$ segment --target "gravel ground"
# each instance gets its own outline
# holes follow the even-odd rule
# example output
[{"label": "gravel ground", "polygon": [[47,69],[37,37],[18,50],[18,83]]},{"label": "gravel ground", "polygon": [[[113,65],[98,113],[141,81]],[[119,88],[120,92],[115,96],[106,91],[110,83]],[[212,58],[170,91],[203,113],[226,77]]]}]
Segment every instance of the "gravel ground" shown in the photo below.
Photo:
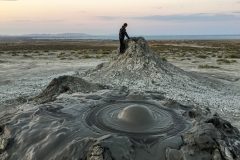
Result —
[{"label": "gravel ground", "polygon": [[15,58],[17,59],[11,59],[7,57],[3,59],[4,63],[0,63],[0,103],[1,103],[0,107],[8,106],[16,103],[13,103],[14,99],[18,98],[19,100],[35,96],[41,92],[50,82],[54,78],[64,75],[73,75],[79,72],[84,71],[92,67],[93,67],[102,62],[102,60],[90,59],[92,60],[73,60],[69,61],[53,60],[44,60],[36,59],[38,60],[21,59]]}]

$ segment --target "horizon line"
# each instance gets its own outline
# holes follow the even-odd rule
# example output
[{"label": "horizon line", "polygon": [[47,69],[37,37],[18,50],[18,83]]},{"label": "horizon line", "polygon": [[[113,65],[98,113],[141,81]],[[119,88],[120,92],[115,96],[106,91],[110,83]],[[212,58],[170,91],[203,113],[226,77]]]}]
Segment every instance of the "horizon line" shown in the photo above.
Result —
[{"label": "horizon line", "polygon": [[[80,36],[106,36],[104,37],[113,36],[118,36],[118,34],[91,34],[78,32],[74,33],[68,32],[70,33],[66,32],[61,32],[63,33],[34,33],[18,34],[0,34],[1,37],[5,37],[4,36],[8,37],[12,37],[17,36],[17,37],[32,36],[39,36],[43,35],[41,36],[54,35],[59,36],[64,34],[68,35],[66,34],[73,34],[71,35],[77,34],[75,35],[79,34],[83,34]],[[226,34],[222,33],[224,34],[143,34],[145,35],[141,34],[132,34],[132,36],[240,36],[240,33],[234,34]]]}]

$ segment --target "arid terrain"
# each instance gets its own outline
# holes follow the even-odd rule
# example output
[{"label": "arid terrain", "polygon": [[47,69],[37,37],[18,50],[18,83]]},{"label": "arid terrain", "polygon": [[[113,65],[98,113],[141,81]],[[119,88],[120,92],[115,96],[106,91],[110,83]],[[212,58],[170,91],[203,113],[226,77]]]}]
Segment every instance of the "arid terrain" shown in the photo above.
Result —
[{"label": "arid terrain", "polygon": [[[27,99],[38,94],[52,79],[62,75],[73,75],[94,67],[99,64],[108,60],[112,57],[117,54],[118,41],[110,40],[80,40],[76,41],[50,40],[8,40],[0,42],[0,95],[1,107],[12,106],[27,101]],[[157,41],[153,40],[148,42],[150,47],[156,54],[159,54],[162,60],[167,61],[186,71],[201,73],[203,76],[216,78],[232,85],[240,86],[240,40],[208,41],[201,40],[191,41],[190,40],[184,41]],[[235,111],[225,111],[234,114],[231,118],[240,117],[238,113],[236,115]],[[239,128],[240,128],[240,124],[237,122],[232,122]]]},{"label": "arid terrain", "polygon": [[144,38],[139,37],[127,42],[128,47],[124,55],[118,55],[118,41],[108,40],[81,40],[77,41],[49,40],[8,40],[0,43],[0,159],[53,159],[82,159],[86,160],[121,159],[149,159],[178,160],[184,157],[185,160],[204,159],[224,160],[229,159],[239,160],[240,155],[239,151],[240,143],[239,139],[240,101],[240,41],[150,41],[146,42]]},{"label": "arid terrain", "polygon": [[[0,85],[1,89],[0,96],[2,104],[6,100],[19,97],[26,97],[37,94],[53,77],[58,77],[59,75],[72,74],[91,68],[104,61],[106,61],[117,53],[118,41],[110,40],[81,40],[77,41],[73,40],[64,41],[60,40],[7,40],[3,41],[0,41]],[[240,40],[209,41],[199,40],[193,41],[187,40],[189,41],[157,41],[151,40],[149,44],[151,48],[155,53],[160,55],[162,60],[165,60],[186,71],[200,73],[205,76],[212,77],[226,81],[230,84],[240,86]]]}]

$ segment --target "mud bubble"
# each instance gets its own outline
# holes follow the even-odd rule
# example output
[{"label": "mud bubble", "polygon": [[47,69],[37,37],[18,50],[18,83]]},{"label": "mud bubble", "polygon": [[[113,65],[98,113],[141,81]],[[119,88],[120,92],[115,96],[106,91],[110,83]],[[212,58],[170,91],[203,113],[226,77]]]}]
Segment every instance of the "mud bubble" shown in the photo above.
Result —
[{"label": "mud bubble", "polygon": [[186,123],[184,119],[172,110],[161,105],[146,101],[129,101],[118,101],[114,103],[106,105],[99,106],[95,108],[88,113],[86,117],[86,121],[89,126],[94,126],[100,130],[114,133],[118,133],[132,135],[137,136],[158,135],[162,134],[171,135],[175,135],[182,131],[186,128]]}]

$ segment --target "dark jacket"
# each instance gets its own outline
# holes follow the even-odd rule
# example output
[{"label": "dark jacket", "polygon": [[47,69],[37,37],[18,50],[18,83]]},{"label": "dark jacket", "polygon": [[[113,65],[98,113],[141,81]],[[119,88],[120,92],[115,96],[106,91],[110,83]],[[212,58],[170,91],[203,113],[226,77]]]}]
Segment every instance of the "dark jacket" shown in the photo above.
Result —
[{"label": "dark jacket", "polygon": [[124,39],[125,37],[126,36],[129,40],[129,37],[126,31],[126,29],[123,25],[119,32],[119,39]]}]

